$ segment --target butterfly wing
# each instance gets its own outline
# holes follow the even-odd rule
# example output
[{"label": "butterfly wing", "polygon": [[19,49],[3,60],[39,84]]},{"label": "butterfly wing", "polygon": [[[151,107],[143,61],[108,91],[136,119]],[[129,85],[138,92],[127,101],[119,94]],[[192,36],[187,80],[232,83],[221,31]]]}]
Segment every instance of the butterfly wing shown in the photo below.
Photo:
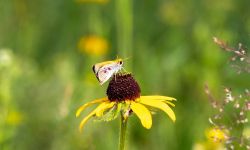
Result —
[{"label": "butterfly wing", "polygon": [[116,62],[114,61],[103,61],[105,62],[97,63],[94,65],[92,67],[93,72],[97,75],[98,71],[100,71],[100,68],[102,68],[106,66],[110,66],[111,64],[111,66],[116,64]]},{"label": "butterfly wing", "polygon": [[107,81],[111,76],[112,78],[112,75],[118,71],[120,67],[119,68],[118,64],[114,63],[110,64],[104,66],[99,69],[96,75],[101,85]]}]

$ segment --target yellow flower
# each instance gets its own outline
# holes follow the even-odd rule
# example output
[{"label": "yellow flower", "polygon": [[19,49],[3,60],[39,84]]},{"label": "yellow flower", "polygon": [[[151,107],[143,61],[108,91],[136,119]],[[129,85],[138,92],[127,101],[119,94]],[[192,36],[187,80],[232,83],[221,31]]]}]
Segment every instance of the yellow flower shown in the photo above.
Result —
[{"label": "yellow flower", "polygon": [[6,119],[6,123],[9,125],[17,126],[18,125],[23,121],[23,116],[20,112],[14,111],[10,111],[7,116]]},{"label": "yellow flower", "polygon": [[102,55],[107,53],[108,47],[108,43],[104,38],[97,36],[92,35],[92,36],[83,37],[79,40],[78,47],[80,51],[86,53],[90,55]]},{"label": "yellow flower", "polygon": [[225,141],[228,137],[227,135],[227,131],[225,130],[223,130],[217,127],[213,128],[211,128],[206,131],[206,135],[208,139],[212,142],[216,142],[220,143]]},{"label": "yellow flower", "polygon": [[224,144],[218,143],[214,143],[207,141],[203,142],[199,142],[194,144],[192,148],[192,150],[223,150],[226,148],[222,145]]},{"label": "yellow flower", "polygon": [[[151,113],[146,106],[151,106],[149,107],[157,108],[162,110],[169,116],[171,120],[175,121],[176,119],[175,114],[170,106],[176,106],[170,101],[176,100],[175,98],[164,96],[155,95],[149,96],[140,96],[140,88],[138,84],[134,79],[131,74],[117,74],[110,82],[107,89],[107,97],[102,98],[94,100],[83,105],[78,109],[76,113],[76,117],[79,117],[82,111],[88,107],[94,104],[100,104],[82,120],[79,127],[80,131],[81,131],[83,127],[90,118],[94,116],[98,118],[102,118],[111,111],[116,110],[122,113],[124,118],[128,118],[132,113],[136,114],[145,128],[150,129],[152,125],[152,118]],[[111,119],[106,119],[108,122]],[[116,114],[120,114],[117,111]]]}]

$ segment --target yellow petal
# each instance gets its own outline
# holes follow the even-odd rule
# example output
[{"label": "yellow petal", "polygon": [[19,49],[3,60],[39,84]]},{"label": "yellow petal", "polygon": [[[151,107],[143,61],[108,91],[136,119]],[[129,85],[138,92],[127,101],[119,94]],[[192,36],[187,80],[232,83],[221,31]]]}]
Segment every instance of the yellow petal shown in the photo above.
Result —
[{"label": "yellow petal", "polygon": [[171,101],[175,100],[176,102],[176,99],[172,97],[164,96],[154,95],[150,95],[152,96],[142,96],[140,97],[144,99],[148,99],[152,100],[150,99],[160,100],[167,101]]},{"label": "yellow petal", "polygon": [[167,101],[163,101],[163,102],[168,104],[172,106],[172,107],[176,107],[174,106],[176,105],[171,102]]},{"label": "yellow petal", "polygon": [[83,105],[79,108],[78,109],[76,113],[76,117],[78,117],[84,109],[91,105],[105,101],[109,100],[107,98],[106,96],[105,98],[97,99],[87,103]]},{"label": "yellow petal", "polygon": [[96,111],[96,115],[97,117],[101,117],[102,116],[104,111],[114,106],[115,102],[110,102],[112,103],[108,102],[104,102],[106,103],[101,103],[104,104],[100,107],[101,108]]},{"label": "yellow petal", "polygon": [[150,129],[152,125],[152,117],[150,111],[144,106],[143,105],[132,101],[130,106],[134,113],[137,115],[140,120],[142,124],[145,128]]},{"label": "yellow petal", "polygon": [[146,99],[140,98],[140,101],[139,102],[143,104],[158,108],[162,110],[174,121],[176,120],[175,114],[174,113],[172,109],[165,103],[164,102],[152,99],[150,100],[151,99]]},{"label": "yellow petal", "polygon": [[95,115],[96,111],[98,111],[103,105],[103,103],[100,103],[102,104],[98,104],[100,105],[89,114],[84,118],[82,120],[79,126],[80,133],[81,131],[82,133],[82,129],[83,127],[90,118],[94,115]]},{"label": "yellow petal", "polygon": [[93,111],[82,120],[79,126],[80,133],[81,131],[82,133],[82,129],[83,127],[90,118],[95,114],[95,110]]}]

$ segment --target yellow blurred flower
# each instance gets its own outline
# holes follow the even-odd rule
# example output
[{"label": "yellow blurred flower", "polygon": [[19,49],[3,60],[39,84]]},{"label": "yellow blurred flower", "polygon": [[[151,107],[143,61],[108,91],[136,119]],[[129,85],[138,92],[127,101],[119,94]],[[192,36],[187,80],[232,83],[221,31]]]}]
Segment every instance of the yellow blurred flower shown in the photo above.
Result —
[{"label": "yellow blurred flower", "polygon": [[227,135],[227,131],[225,130],[223,130],[219,128],[215,127],[216,128],[211,128],[206,131],[206,135],[209,141],[213,142],[217,142],[221,143],[226,141],[225,140],[229,137]]},{"label": "yellow blurred flower", "polygon": [[163,111],[169,116],[172,121],[176,120],[175,114],[170,106],[175,106],[171,101],[175,100],[175,98],[164,96],[155,95],[151,96],[140,96],[140,88],[138,84],[134,79],[131,74],[116,74],[110,82],[107,89],[107,97],[102,98],[94,100],[83,105],[78,109],[76,113],[76,117],[80,116],[81,112],[91,105],[95,104],[100,103],[93,111],[84,118],[82,120],[80,124],[79,129],[81,130],[85,124],[91,117],[95,116],[98,118],[102,118],[111,111],[115,111],[106,119],[104,120],[109,121],[115,118],[118,114],[122,113],[123,118],[127,119],[133,112],[140,119],[141,123],[145,128],[150,129],[152,125],[152,117],[151,113],[145,105],[152,107],[157,108]]},{"label": "yellow blurred flower", "polygon": [[250,127],[245,127],[242,134],[243,136],[244,137],[249,139],[250,137]]},{"label": "yellow blurred flower", "polygon": [[76,0],[77,3],[94,3],[101,4],[105,4],[109,2],[109,0]]},{"label": "yellow blurred flower", "polygon": [[207,141],[205,142],[199,142],[194,144],[192,150],[223,150],[225,149],[223,145],[224,144],[218,143],[214,143]]},{"label": "yellow blurred flower", "polygon": [[108,49],[109,45],[108,47],[108,42],[104,38],[97,36],[93,35],[91,36],[83,37],[79,40],[78,45],[79,50],[82,52],[86,53],[90,55],[102,55],[107,53]]},{"label": "yellow blurred flower", "polygon": [[20,112],[14,111],[10,111],[7,115],[6,119],[6,123],[9,125],[17,126],[18,125],[23,121],[23,116]]},{"label": "yellow blurred flower", "polygon": [[224,144],[225,142],[228,138],[228,131],[226,130],[221,129],[217,127],[213,127],[215,128],[210,128],[205,131],[206,136],[207,138],[207,140],[202,142],[198,142],[194,144],[192,150],[224,150],[225,148]]}]

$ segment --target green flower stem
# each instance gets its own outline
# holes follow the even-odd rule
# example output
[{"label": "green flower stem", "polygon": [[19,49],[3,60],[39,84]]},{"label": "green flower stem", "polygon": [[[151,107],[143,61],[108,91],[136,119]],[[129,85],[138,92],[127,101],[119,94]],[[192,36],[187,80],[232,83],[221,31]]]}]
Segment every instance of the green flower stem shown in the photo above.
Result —
[{"label": "green flower stem", "polygon": [[121,112],[121,117],[120,130],[119,145],[119,150],[124,150],[125,144],[126,131],[127,127],[127,118],[124,118]]}]

